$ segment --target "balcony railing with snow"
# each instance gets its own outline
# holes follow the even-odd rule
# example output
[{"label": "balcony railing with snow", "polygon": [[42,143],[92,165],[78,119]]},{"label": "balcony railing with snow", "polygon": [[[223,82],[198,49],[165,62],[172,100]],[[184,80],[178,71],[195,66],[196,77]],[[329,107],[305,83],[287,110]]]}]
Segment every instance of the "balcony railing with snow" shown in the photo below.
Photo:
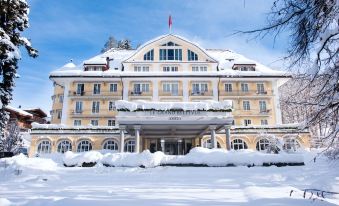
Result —
[{"label": "balcony railing with snow", "polygon": [[73,91],[69,91],[69,97],[94,97],[111,96],[118,96],[122,95],[121,91],[120,91],[108,92],[110,91],[101,92],[94,94],[94,92],[92,91],[85,91],[79,92]]},{"label": "balcony railing with snow", "polygon": [[260,96],[269,95],[273,95],[273,90],[257,91],[259,90],[250,90],[246,91],[238,90],[226,91],[222,90],[224,91],[219,91],[219,95],[222,96]]},{"label": "balcony railing with snow", "polygon": [[192,96],[213,96],[213,92],[211,91],[202,91],[193,90],[189,91],[189,94]]}]

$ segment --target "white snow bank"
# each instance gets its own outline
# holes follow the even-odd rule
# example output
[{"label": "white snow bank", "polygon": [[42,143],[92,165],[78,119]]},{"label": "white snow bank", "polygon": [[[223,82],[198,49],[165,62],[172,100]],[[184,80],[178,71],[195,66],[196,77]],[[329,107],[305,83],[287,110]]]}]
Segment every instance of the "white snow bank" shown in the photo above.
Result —
[{"label": "white snow bank", "polygon": [[196,147],[191,150],[187,155],[183,156],[176,156],[176,158],[167,159],[162,162],[162,164],[201,164],[211,166],[222,166],[233,165],[237,166],[242,165],[262,165],[265,163],[300,163],[304,162],[302,155],[298,154],[290,154],[286,153],[274,154],[263,153],[255,151],[249,150],[244,150],[228,151],[221,149],[211,149]]},{"label": "white snow bank", "polygon": [[158,152],[152,153],[148,150],[146,150],[141,153],[122,153],[108,154],[104,155],[103,159],[101,160],[102,164],[111,166],[120,167],[139,167],[137,166],[152,167],[159,166],[164,158],[165,154],[161,152]]},{"label": "white snow bank", "polygon": [[92,151],[80,153],[74,153],[70,151],[69,151],[65,153],[63,159],[63,163],[68,166],[82,166],[84,162],[85,163],[95,163],[99,162],[102,158],[103,156],[100,152],[96,151]]},{"label": "white snow bank", "polygon": [[12,204],[8,199],[4,198],[0,198],[0,205],[3,206],[10,206]]},{"label": "white snow bank", "polygon": [[276,154],[268,154],[250,150],[228,151],[221,149],[211,149],[196,147],[191,150],[187,155],[178,156],[166,155],[161,152],[150,153],[147,149],[141,153],[110,153],[102,154],[97,151],[93,151],[81,153],[66,152],[63,160],[65,165],[70,166],[80,166],[84,163],[100,163],[104,165],[118,167],[136,167],[140,166],[147,167],[154,167],[162,165],[196,165],[219,166],[227,166],[231,165],[238,166],[242,166],[253,165],[260,166],[264,164],[289,163],[304,163],[303,156],[300,154],[290,154],[286,153]]},{"label": "white snow bank", "polygon": [[139,100],[132,102],[124,100],[119,100],[115,102],[117,110],[125,110],[134,111],[138,109],[147,110],[153,109],[156,110],[160,110],[164,111],[174,109],[181,109],[185,111],[188,110],[227,110],[232,108],[232,101],[228,100],[217,102],[219,101],[207,100],[206,100],[198,102],[149,102],[141,100]]},{"label": "white snow bank", "polygon": [[17,168],[25,168],[41,170],[46,171],[52,171],[56,170],[58,164],[51,159],[49,158],[29,158],[26,156],[22,154],[19,155],[9,158],[5,158],[0,160],[0,161],[3,165],[4,163],[12,167]]}]

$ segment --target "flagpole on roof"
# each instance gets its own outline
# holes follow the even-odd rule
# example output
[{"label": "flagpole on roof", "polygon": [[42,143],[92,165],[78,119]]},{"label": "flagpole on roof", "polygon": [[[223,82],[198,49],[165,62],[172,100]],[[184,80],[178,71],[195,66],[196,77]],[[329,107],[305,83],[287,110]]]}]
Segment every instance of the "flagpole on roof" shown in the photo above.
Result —
[{"label": "flagpole on roof", "polygon": [[171,35],[172,23],[172,18],[170,14],[169,16],[168,22],[169,28],[169,32]]}]

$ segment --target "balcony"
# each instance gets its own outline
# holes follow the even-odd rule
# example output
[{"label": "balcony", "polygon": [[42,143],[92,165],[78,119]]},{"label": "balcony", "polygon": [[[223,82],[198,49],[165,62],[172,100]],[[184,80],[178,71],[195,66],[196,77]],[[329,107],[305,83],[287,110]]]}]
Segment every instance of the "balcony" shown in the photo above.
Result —
[{"label": "balcony", "polygon": [[194,91],[192,90],[190,91],[189,92],[190,96],[213,96],[213,92],[211,91],[198,91],[194,90]]},{"label": "balcony", "polygon": [[227,91],[221,90],[220,92],[219,90],[219,95],[222,96],[269,96],[273,95],[273,90],[257,91],[259,90],[250,90],[246,91],[238,90]]},{"label": "balcony", "polygon": [[182,90],[180,91],[169,91],[171,92],[160,90],[159,92],[159,96],[182,96],[183,94]]},{"label": "balcony", "polygon": [[93,91],[85,91],[78,93],[80,92],[73,91],[69,91],[69,97],[74,98],[82,98],[80,97],[86,98],[90,98],[101,97],[99,98],[105,97],[120,96],[122,95],[121,91],[111,92],[101,92],[97,94],[93,94]]},{"label": "balcony", "polygon": [[116,110],[113,110],[109,111],[105,108],[102,109],[98,111],[100,112],[96,113],[93,113],[91,109],[87,110],[73,110],[70,112],[70,116],[74,118],[79,117],[85,118],[86,117],[112,117],[112,113],[116,112]]},{"label": "balcony", "polygon": [[129,94],[131,96],[152,96],[152,92],[148,91],[147,92],[145,91],[130,91]]},{"label": "balcony", "polygon": [[233,113],[234,116],[268,116],[272,115],[272,110],[270,109],[263,110],[257,109],[246,110],[240,109],[242,110],[238,109],[235,109]]}]

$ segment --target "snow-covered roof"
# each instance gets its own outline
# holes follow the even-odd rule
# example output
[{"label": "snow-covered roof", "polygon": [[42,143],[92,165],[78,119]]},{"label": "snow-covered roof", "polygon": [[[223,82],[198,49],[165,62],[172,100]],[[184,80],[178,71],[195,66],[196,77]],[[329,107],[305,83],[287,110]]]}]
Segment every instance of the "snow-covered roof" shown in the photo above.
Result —
[{"label": "snow-covered roof", "polygon": [[5,107],[7,110],[17,113],[23,116],[29,117],[33,117],[33,115],[19,108],[16,108],[8,105],[8,106]]},{"label": "snow-covered roof", "polygon": [[[274,70],[256,61],[247,58],[242,55],[230,50],[214,49],[207,49],[206,51],[212,56],[216,59],[218,60],[219,64],[218,66],[220,71],[223,73],[232,74],[239,74],[243,75],[244,74],[246,75],[251,74],[253,75],[261,73],[261,74],[282,75],[286,75],[287,73],[285,72]],[[242,65],[251,64],[256,65],[255,67],[255,71],[238,71],[232,70],[232,66],[236,64]]]},{"label": "snow-covered roof", "polygon": [[206,52],[206,50],[197,43],[191,41],[181,36],[174,34],[165,34],[167,35],[162,35],[154,38],[146,42],[140,46],[138,48],[135,52],[125,59],[126,60],[127,60],[133,56],[133,55],[137,53],[141,50],[148,45],[152,43],[168,37],[174,37],[186,42],[195,46],[203,52],[210,58],[214,61],[218,61],[215,59]]},{"label": "snow-covered roof", "polygon": [[[168,34],[159,36],[143,44],[136,50],[129,50],[113,48],[104,53],[98,55],[83,62],[84,65],[105,65],[107,56],[110,60],[109,70],[103,71],[84,71],[82,65],[76,66],[72,63],[68,63],[59,69],[49,73],[53,77],[73,76],[92,77],[104,77],[137,76],[176,76],[180,75],[201,76],[215,76],[220,75],[240,77],[258,77],[262,76],[283,77],[287,77],[291,76],[289,73],[281,71],[274,70],[256,61],[250,59],[242,55],[230,50],[214,49],[204,49],[196,43],[190,41],[180,36],[172,34]],[[169,36],[172,36],[192,44],[203,51],[212,59],[217,61],[219,71],[205,72],[192,72],[188,71],[178,72],[156,72],[152,71],[148,72],[138,72],[138,73],[126,71],[122,71],[122,64],[147,45],[160,40]],[[255,65],[255,71],[245,71],[233,70],[232,67],[236,64],[250,64]]]}]

